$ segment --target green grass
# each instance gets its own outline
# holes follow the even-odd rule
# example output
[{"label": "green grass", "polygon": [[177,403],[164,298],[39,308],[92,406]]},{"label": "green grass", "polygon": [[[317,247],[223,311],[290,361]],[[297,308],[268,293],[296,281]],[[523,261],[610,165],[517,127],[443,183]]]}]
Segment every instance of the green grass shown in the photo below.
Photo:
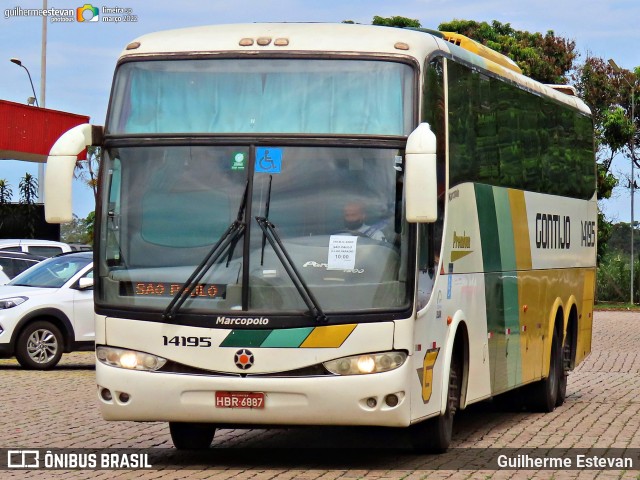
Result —
[{"label": "green grass", "polygon": [[640,311],[640,304],[634,304],[618,302],[599,302],[594,305],[594,310],[634,310]]}]

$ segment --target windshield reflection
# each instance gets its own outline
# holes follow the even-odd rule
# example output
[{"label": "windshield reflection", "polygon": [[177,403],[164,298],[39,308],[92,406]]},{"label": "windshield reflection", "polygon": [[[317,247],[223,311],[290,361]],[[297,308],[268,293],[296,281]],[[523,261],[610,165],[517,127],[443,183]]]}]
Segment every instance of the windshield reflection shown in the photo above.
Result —
[{"label": "windshield reflection", "polygon": [[43,261],[22,273],[13,279],[9,284],[15,286],[23,286],[45,288],[60,288],[74,276],[78,272],[93,260],[89,257],[84,258],[73,256],[65,256],[55,257]]},{"label": "windshield reflection", "polygon": [[[112,184],[105,190],[100,277],[97,303],[111,306],[165,312],[171,301],[182,290],[180,313],[225,313],[230,311],[300,313],[310,312],[308,294],[301,295],[300,289],[307,290],[328,317],[337,312],[398,310],[408,306],[408,226],[402,219],[402,172],[397,169],[399,150],[390,148],[215,146],[187,147],[131,147],[108,151],[105,160]],[[236,246],[219,255],[195,281],[189,279],[238,215],[238,208],[249,180],[245,233]],[[267,217],[298,275],[292,277],[255,219]]]}]

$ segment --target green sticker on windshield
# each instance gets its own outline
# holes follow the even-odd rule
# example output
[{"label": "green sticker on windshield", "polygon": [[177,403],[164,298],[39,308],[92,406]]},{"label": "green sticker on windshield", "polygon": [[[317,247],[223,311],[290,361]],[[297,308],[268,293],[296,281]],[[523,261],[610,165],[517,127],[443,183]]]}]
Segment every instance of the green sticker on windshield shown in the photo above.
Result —
[{"label": "green sticker on windshield", "polygon": [[231,170],[243,170],[245,169],[246,161],[246,154],[243,152],[237,152],[233,154],[233,160],[231,168]]}]

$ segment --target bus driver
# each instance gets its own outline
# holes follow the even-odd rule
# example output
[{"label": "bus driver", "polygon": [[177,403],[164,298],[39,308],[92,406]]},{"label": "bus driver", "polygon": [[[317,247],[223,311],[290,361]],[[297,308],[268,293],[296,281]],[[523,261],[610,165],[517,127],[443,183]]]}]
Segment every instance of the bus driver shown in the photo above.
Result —
[{"label": "bus driver", "polygon": [[362,203],[358,202],[350,202],[345,205],[343,210],[344,220],[344,226],[347,232],[357,235],[363,235],[377,241],[385,241],[385,234],[375,225],[371,226],[366,224],[366,216],[365,209]]}]

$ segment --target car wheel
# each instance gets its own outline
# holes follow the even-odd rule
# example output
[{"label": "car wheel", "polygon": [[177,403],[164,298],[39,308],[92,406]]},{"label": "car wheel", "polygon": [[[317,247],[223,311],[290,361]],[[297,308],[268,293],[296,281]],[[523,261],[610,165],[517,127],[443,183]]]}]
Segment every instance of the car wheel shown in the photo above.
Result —
[{"label": "car wheel", "polygon": [[54,325],[47,321],[38,321],[28,325],[20,334],[17,341],[15,354],[18,361],[24,368],[44,370],[53,368],[59,361],[63,352],[63,337],[59,329]]}]

